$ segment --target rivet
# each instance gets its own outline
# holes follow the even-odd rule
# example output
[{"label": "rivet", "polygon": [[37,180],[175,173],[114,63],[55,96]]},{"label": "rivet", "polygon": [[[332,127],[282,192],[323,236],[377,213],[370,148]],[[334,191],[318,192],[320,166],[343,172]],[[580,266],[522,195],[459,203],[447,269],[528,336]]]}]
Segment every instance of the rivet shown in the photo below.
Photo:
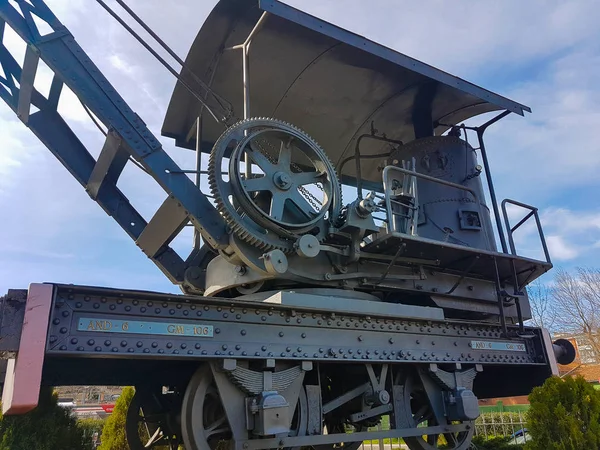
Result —
[{"label": "rivet", "polygon": [[246,330],[242,329],[240,333],[242,334],[240,335],[246,335]]},{"label": "rivet", "polygon": [[60,333],[65,334],[67,333],[68,329],[65,327],[63,327],[60,329]]},{"label": "rivet", "polygon": [[102,350],[103,349],[99,346],[96,346],[95,349],[96,352],[101,352]]},{"label": "rivet", "polygon": [[78,343],[78,339],[76,338],[72,338],[71,340],[71,344],[76,344]]},{"label": "rivet", "polygon": [[116,347],[114,347],[110,350],[113,352],[118,352],[118,348]]},{"label": "rivet", "polygon": [[306,338],[306,333],[302,333],[301,336],[302,338]]},{"label": "rivet", "polygon": [[164,349],[159,349],[158,352],[159,354],[163,354],[164,353]]},{"label": "rivet", "polygon": [[87,343],[89,346],[93,346],[95,343],[96,342],[92,339],[89,339]]},{"label": "rivet", "polygon": [[393,338],[389,338],[389,343],[391,344],[395,343],[394,342]]},{"label": "rivet", "polygon": [[202,316],[202,311],[197,311],[197,316]]},{"label": "rivet", "polygon": [[169,341],[166,345],[166,347],[170,349],[171,347],[172,349],[172,343],[170,342]]},{"label": "rivet", "polygon": [[127,345],[127,341],[121,341],[120,345],[123,347],[126,347]]},{"label": "rivet", "polygon": [[183,343],[180,345],[181,349],[183,349],[187,348],[187,344]]},{"label": "rivet", "polygon": [[216,328],[215,331],[216,334],[219,334],[221,332],[220,328]]},{"label": "rivet", "polygon": [[158,343],[156,342],[152,342],[151,346],[154,348],[156,348],[158,345]]}]

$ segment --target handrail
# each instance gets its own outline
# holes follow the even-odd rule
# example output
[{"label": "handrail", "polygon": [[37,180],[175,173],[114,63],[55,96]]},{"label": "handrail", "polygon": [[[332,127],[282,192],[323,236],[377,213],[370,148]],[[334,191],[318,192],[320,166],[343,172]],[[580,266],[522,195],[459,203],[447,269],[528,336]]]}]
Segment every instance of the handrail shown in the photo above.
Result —
[{"label": "handrail", "polygon": [[[540,221],[537,208],[511,199],[504,199],[501,204],[505,224],[508,234],[509,243],[512,255],[517,255],[513,237],[513,233],[530,218],[534,216],[538,230],[539,235],[547,263],[551,264],[551,260]],[[529,210],[530,212],[513,227],[511,228],[506,208],[507,203]]]},{"label": "handrail", "polygon": [[391,207],[391,200],[387,194],[387,180],[389,171],[396,171],[404,174],[414,176],[423,179],[458,189],[471,193],[479,207],[481,207],[478,196],[474,189],[458,184],[420,173],[395,166],[389,166],[389,165],[384,168],[382,173],[384,193],[385,193],[386,211],[391,225],[393,214]]}]

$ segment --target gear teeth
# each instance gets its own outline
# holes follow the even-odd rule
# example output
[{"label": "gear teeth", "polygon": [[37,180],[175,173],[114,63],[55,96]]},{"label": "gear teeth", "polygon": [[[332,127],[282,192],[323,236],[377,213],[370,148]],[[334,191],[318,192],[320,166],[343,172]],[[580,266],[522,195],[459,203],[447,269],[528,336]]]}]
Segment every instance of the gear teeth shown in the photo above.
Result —
[{"label": "gear teeth", "polygon": [[[285,245],[266,238],[247,228],[230,210],[230,206],[226,205],[219,189],[217,174],[221,172],[220,162],[223,157],[221,149],[224,140],[229,137],[229,131],[238,128],[245,128],[246,124],[251,123],[264,122],[264,126],[269,126],[269,123],[290,128],[307,139],[317,148],[321,150],[323,157],[327,160],[332,173],[333,197],[330,216],[328,220],[333,225],[342,210],[342,192],[336,168],[316,141],[307,133],[290,123],[267,117],[256,117],[241,120],[231,126],[217,139],[209,156],[208,171],[208,181],[210,190],[215,200],[217,210],[235,235],[249,244],[264,251],[278,249],[288,254],[294,251],[293,244]],[[326,234],[321,232],[321,242]]]}]

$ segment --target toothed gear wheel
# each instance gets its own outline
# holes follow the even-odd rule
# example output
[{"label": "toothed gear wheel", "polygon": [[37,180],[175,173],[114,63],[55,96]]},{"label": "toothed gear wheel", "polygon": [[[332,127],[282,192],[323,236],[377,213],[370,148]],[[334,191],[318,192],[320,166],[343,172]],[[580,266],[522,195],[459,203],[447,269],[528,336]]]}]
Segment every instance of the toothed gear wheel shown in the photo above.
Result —
[{"label": "toothed gear wheel", "polygon": [[[278,249],[287,252],[293,251],[293,246],[297,239],[305,234],[313,234],[322,242],[326,235],[331,221],[339,216],[341,205],[341,187],[333,165],[319,145],[307,134],[293,125],[272,118],[252,118],[241,121],[230,127],[219,137],[210,154],[208,169],[209,185],[219,211],[235,234],[250,244],[263,250]],[[245,161],[251,159],[250,172],[247,178]]]}]

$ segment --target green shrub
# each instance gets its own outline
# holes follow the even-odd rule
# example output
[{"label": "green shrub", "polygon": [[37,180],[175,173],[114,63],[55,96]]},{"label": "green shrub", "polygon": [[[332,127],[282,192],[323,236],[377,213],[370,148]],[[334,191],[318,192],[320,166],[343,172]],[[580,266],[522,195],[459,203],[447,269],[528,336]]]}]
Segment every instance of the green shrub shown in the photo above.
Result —
[{"label": "green shrub", "polygon": [[134,395],[135,391],[133,387],[125,387],[116,402],[112,414],[106,420],[102,432],[101,444],[97,450],[129,450],[125,429],[127,412],[131,401]]},{"label": "green shrub", "polygon": [[600,445],[600,394],[582,376],[576,378],[568,377],[563,379],[555,377],[548,378],[543,386],[535,388],[529,396],[530,406],[528,417],[528,428],[534,440],[526,445],[528,450],[584,450],[598,449]]},{"label": "green shrub", "polygon": [[69,410],[58,406],[58,397],[50,387],[42,387],[40,394],[38,406],[32,411],[23,415],[0,417],[0,450],[87,450],[82,431],[77,425],[76,419],[72,417]]},{"label": "green shrub", "polygon": [[77,425],[80,430],[81,430],[85,444],[84,449],[87,450],[94,450],[93,441],[93,434],[97,432],[100,438],[105,421],[101,419],[86,418],[78,420]]},{"label": "green shrub", "polygon": [[479,435],[474,437],[472,442],[474,450],[523,450],[525,446],[518,444],[510,445],[508,443],[510,439],[509,437],[499,437],[499,436],[488,438],[486,439],[483,435]]}]

